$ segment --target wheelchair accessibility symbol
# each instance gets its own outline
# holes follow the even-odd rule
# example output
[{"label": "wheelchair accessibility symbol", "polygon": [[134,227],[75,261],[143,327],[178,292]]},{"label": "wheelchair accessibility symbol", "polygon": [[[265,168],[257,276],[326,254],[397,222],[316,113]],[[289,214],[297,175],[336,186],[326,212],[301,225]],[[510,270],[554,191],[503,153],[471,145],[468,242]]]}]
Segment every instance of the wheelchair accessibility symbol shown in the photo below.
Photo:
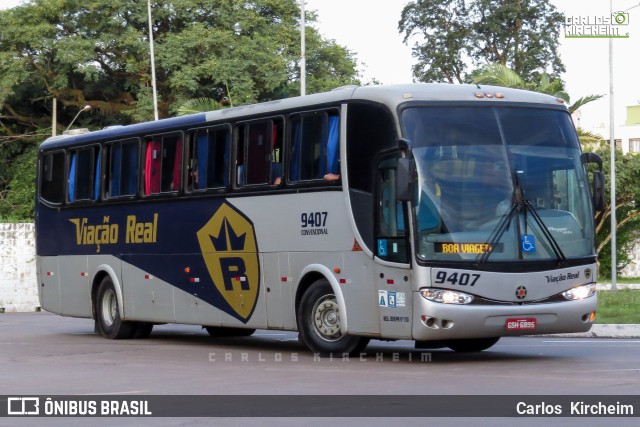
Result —
[{"label": "wheelchair accessibility symbol", "polygon": [[378,239],[378,256],[387,256],[387,240],[385,239]]},{"label": "wheelchair accessibility symbol", "polygon": [[521,237],[521,248],[523,252],[530,253],[536,253],[535,239],[534,235],[524,235],[522,236]]}]

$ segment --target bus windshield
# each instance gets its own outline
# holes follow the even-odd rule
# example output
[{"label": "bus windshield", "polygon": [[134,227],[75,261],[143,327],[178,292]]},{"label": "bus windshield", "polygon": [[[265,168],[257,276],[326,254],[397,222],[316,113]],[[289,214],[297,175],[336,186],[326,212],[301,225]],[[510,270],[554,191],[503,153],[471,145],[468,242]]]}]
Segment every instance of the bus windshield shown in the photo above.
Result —
[{"label": "bus windshield", "polygon": [[485,107],[480,108],[470,107],[419,107],[404,109],[402,116],[403,131],[410,142],[417,167],[419,182],[414,203],[418,259],[433,261],[499,262],[521,260],[558,260],[594,256],[594,233],[588,183],[576,134],[568,114],[561,110],[519,107]]}]

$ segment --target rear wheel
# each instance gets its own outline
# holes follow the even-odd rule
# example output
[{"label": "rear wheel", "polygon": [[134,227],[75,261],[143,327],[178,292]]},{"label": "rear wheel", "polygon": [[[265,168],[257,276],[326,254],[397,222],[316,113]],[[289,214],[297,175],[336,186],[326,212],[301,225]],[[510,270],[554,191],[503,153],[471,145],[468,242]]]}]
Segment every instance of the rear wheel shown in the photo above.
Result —
[{"label": "rear wheel", "polygon": [[117,295],[111,278],[107,276],[102,281],[99,287],[96,302],[96,319],[99,332],[107,338],[114,339],[124,339],[131,338],[135,330],[134,323],[121,320]]},{"label": "rear wheel", "polygon": [[230,337],[243,337],[250,336],[257,330],[253,329],[240,328],[228,327],[222,327],[204,326],[210,336],[219,338]]},{"label": "rear wheel", "polygon": [[468,339],[448,340],[442,343],[449,348],[457,352],[479,352],[487,349],[491,347],[498,342],[500,338],[496,337],[497,338],[484,338]]},{"label": "rear wheel", "polygon": [[312,352],[324,354],[339,353],[357,354],[367,346],[370,338],[348,335],[344,335],[341,330],[340,317],[340,311],[336,298],[330,285],[326,279],[318,279],[304,294],[297,309],[297,322],[301,340]]}]

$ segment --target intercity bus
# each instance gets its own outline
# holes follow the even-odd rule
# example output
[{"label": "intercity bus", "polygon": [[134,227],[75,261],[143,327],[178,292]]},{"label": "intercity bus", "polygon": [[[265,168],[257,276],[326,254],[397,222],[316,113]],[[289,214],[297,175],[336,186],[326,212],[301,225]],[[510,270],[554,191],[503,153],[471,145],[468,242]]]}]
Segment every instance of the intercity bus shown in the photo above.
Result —
[{"label": "intercity bus", "polygon": [[596,261],[593,214],[603,203],[602,161],[595,155],[582,152],[569,113],[560,99],[542,94],[491,86],[411,84],[391,86],[342,87],[330,92],[46,139],[39,149],[36,219],[39,297],[44,310],[62,315],[95,319],[97,331],[110,339],[147,338],[156,324],[173,323],[201,325],[213,336],[248,336],[258,329],[297,331],[306,348],[319,353],[358,353],[372,340],[414,340],[418,348],[445,346],[457,351],[481,351],[495,344],[500,337],[588,331],[596,313]]}]

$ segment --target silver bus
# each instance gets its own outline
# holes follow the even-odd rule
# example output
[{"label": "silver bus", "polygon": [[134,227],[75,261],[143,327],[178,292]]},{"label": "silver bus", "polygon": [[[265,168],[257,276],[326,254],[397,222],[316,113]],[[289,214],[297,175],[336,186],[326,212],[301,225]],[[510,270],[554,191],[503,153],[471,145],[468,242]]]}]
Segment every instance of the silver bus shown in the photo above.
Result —
[{"label": "silver bus", "polygon": [[482,351],[506,336],[589,331],[596,313],[596,265],[593,212],[601,207],[603,190],[602,161],[594,154],[582,153],[570,115],[560,99],[542,94],[490,86],[411,84],[393,86],[344,87],[325,93],[101,130],[78,135],[48,138],[39,148],[36,220],[36,244],[40,300],[45,310],[62,315],[95,319],[96,329],[108,339],[146,338],[156,323],[200,324],[213,336],[246,336],[258,329],[296,330],[309,351],[322,353],[359,353],[371,339],[414,340],[417,347],[445,346],[457,351]]}]

